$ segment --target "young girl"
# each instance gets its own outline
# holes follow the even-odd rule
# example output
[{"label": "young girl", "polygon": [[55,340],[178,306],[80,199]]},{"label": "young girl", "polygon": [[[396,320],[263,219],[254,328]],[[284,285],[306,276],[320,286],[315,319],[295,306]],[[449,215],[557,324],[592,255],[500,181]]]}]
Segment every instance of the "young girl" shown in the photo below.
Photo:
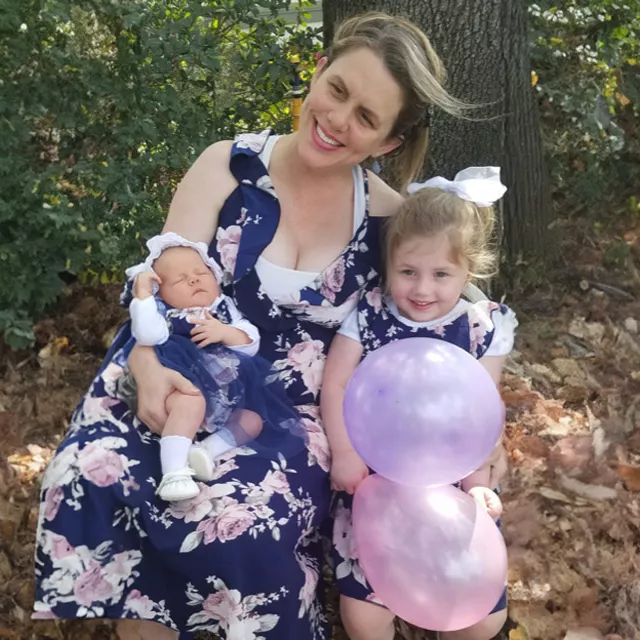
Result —
[{"label": "young girl", "polygon": [[[133,296],[130,306],[131,330],[135,343],[154,347],[162,364],[180,372],[192,382],[199,392],[190,395],[175,390],[167,399],[167,418],[160,441],[161,465],[163,476],[156,493],[163,499],[169,501],[190,499],[200,492],[193,478],[207,482],[213,478],[213,460],[229,450],[255,440],[253,447],[260,453],[291,455],[302,450],[304,446],[297,412],[287,402],[284,389],[266,381],[271,367],[256,356],[259,346],[258,329],[241,316],[231,299],[221,294],[217,279],[218,265],[207,255],[207,247],[202,243],[192,243],[173,233],[153,237],[147,244],[151,254],[145,262],[127,270],[127,277],[134,279]],[[195,446],[192,441],[201,427],[212,433]]]},{"label": "young girl", "polygon": [[[375,282],[363,293],[356,309],[346,318],[332,344],[328,355],[321,399],[321,413],[332,451],[331,481],[334,489],[353,494],[358,485],[370,472],[351,444],[344,424],[342,410],[346,386],[357,365],[369,352],[395,340],[412,337],[427,337],[445,340],[461,347],[480,360],[498,385],[505,359],[512,348],[516,321],[514,313],[505,306],[483,299],[472,303],[464,298],[465,289],[472,279],[487,277],[494,271],[495,257],[489,245],[494,225],[494,215],[491,207],[506,191],[499,178],[499,169],[473,167],[459,173],[452,182],[439,177],[409,187],[410,196],[387,224],[385,242],[386,277],[384,292]],[[340,585],[342,614],[347,630],[358,624],[348,618],[365,614],[356,610],[370,594],[366,589],[360,568],[352,568],[358,550],[345,550],[344,540],[349,537],[344,520],[337,518],[334,539],[337,563],[344,566],[337,571],[339,581],[351,586]],[[474,497],[497,520],[502,510],[499,498],[489,487],[490,465],[488,461],[475,472],[460,481],[462,489]],[[338,512],[350,519],[351,498],[341,495],[338,501]],[[345,560],[350,567],[355,579],[341,581],[346,571]],[[503,598],[494,611],[504,609],[506,602]]]}]

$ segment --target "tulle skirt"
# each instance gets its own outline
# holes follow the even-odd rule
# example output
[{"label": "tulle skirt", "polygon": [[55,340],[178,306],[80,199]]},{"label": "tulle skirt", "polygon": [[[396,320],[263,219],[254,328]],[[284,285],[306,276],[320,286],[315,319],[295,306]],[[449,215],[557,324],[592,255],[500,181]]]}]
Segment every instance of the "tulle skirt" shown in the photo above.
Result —
[{"label": "tulle skirt", "polygon": [[[188,337],[173,335],[164,343],[153,347],[161,364],[180,373],[201,391],[206,401],[206,410],[204,422],[196,437],[197,441],[216,431],[225,437],[242,427],[241,411],[253,411],[262,419],[262,427],[258,436],[246,444],[259,455],[272,459],[291,458],[305,449],[307,442],[300,416],[287,395],[283,382],[277,379],[271,363],[260,356],[249,356],[218,344],[199,349]],[[129,372],[121,381],[121,394],[130,399],[132,407],[136,408],[136,388],[132,376]]]}]

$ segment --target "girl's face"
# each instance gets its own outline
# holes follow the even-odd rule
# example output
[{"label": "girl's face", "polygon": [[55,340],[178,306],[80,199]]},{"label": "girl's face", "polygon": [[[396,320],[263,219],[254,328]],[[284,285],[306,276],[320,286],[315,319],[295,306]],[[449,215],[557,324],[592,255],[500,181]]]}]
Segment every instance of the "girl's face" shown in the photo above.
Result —
[{"label": "girl's face", "polygon": [[402,315],[412,321],[421,323],[437,319],[449,313],[459,301],[468,278],[469,272],[466,263],[460,265],[452,260],[453,252],[447,233],[443,232],[433,237],[416,237],[403,242],[389,259],[387,279],[389,292]]},{"label": "girl's face", "polygon": [[159,287],[160,297],[168,304],[175,308],[182,309],[194,307],[210,307],[221,292],[212,270],[203,261],[196,251],[187,247],[174,247],[165,250],[153,264],[153,268],[162,281]]},{"label": "girl's face", "polygon": [[312,80],[310,92],[303,105],[299,129],[299,152],[303,160],[308,166],[319,169],[341,166],[354,166],[367,158],[386,154],[401,144],[401,138],[388,138],[403,105],[403,96],[401,88],[378,56],[366,47],[348,52],[339,57],[327,68],[327,58],[321,59]]}]

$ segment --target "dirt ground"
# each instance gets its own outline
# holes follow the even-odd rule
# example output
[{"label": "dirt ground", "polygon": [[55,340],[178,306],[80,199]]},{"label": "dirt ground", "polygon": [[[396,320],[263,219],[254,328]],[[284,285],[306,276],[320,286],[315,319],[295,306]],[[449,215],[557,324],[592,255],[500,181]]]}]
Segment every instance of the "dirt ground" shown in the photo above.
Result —
[{"label": "dirt ground", "polygon": [[[506,301],[518,311],[520,326],[515,352],[508,365],[502,390],[507,409],[507,445],[511,466],[503,497],[505,505],[504,530],[510,557],[509,588],[511,620],[502,635],[510,640],[634,640],[640,637],[640,499],[640,279],[633,260],[640,263],[640,224],[627,212],[606,233],[585,221],[566,221],[555,228],[562,240],[563,265],[537,287],[514,286]],[[33,597],[32,562],[38,503],[38,480],[64,433],[70,414],[98,367],[113,330],[124,315],[118,304],[118,288],[71,287],[54,316],[38,325],[38,345],[33,351],[18,353],[0,352],[0,639],[106,640],[114,637],[110,622],[30,622]],[[422,640],[424,633],[403,627],[399,633],[409,640]],[[335,640],[346,638],[337,626]],[[611,262],[612,252],[623,257]]]}]

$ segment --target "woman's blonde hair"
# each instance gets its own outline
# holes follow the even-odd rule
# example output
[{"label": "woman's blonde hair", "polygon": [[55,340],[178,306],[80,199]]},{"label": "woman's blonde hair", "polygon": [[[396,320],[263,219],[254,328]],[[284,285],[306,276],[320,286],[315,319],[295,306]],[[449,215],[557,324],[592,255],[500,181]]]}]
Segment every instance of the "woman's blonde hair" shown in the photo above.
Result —
[{"label": "woman's blonde hair", "polygon": [[446,233],[453,250],[452,260],[460,266],[464,263],[473,279],[486,279],[495,274],[497,265],[497,252],[493,243],[493,233],[496,219],[493,207],[480,207],[452,193],[436,188],[423,188],[407,198],[396,214],[387,219],[385,231],[385,263],[391,260],[399,246],[408,240],[418,237],[432,237],[441,233]]},{"label": "woman's blonde hair", "polygon": [[404,18],[377,12],[372,12],[356,16],[345,21],[338,27],[331,46],[327,53],[328,64],[350,51],[362,48],[368,48],[378,55],[404,92],[404,103],[389,137],[400,137],[403,141],[402,145],[390,155],[390,167],[399,189],[404,192],[413,178],[419,174],[427,154],[429,120],[428,109],[433,104],[451,115],[460,116],[470,106],[450,95],[444,88],[446,73],[443,65],[427,37],[416,25]]}]

